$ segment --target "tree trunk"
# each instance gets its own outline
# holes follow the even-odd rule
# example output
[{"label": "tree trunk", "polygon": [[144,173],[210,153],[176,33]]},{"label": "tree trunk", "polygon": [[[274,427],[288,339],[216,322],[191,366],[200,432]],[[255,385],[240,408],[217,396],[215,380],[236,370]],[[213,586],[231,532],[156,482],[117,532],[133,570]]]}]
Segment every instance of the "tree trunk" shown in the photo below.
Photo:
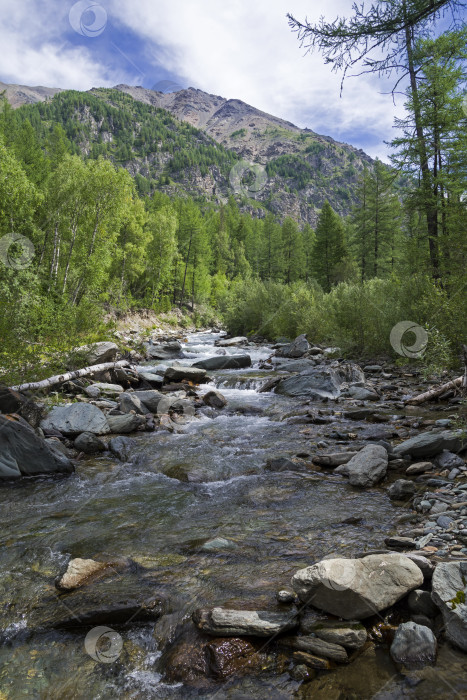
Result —
[{"label": "tree trunk", "polygon": [[439,387],[436,387],[428,391],[414,397],[406,401],[406,404],[411,405],[418,405],[432,399],[436,398],[444,393],[448,390],[463,386],[467,376],[467,364],[466,367],[466,371],[465,375],[449,382]]},{"label": "tree trunk", "polygon": [[89,366],[84,368],[66,373],[62,375],[57,375],[41,381],[37,382],[28,383],[16,386],[10,388],[15,391],[24,391],[41,389],[66,382],[76,378],[98,373],[110,369],[125,367],[129,367],[130,363],[125,360],[121,360],[123,361],[104,363],[97,365]]}]

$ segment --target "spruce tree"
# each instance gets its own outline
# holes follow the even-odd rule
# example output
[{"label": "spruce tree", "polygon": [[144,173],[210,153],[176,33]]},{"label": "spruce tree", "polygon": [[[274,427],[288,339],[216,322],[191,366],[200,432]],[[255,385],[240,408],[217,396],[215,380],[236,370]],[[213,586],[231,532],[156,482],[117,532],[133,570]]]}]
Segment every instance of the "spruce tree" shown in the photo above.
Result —
[{"label": "spruce tree", "polygon": [[315,278],[324,290],[324,291],[329,292],[335,280],[335,276],[337,267],[344,259],[347,253],[344,236],[344,226],[340,217],[336,214],[326,199],[320,213],[316,230],[316,238],[313,250],[312,269]]}]

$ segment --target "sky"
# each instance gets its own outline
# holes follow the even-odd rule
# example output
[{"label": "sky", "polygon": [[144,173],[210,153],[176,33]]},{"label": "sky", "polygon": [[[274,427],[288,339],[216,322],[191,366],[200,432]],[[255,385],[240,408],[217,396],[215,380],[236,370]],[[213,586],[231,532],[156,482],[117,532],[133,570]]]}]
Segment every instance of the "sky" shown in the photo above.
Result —
[{"label": "sky", "polygon": [[290,13],[300,20],[317,21],[322,14],[331,21],[338,15],[350,15],[352,0],[150,0],[103,0],[99,2],[92,0],[0,0],[1,19],[0,30],[0,80],[7,83],[85,90],[99,86],[109,87],[121,83],[152,88],[168,80],[183,88],[194,87],[223,97],[240,99],[266,112],[363,149],[372,156],[388,160],[388,149],[384,142],[395,138],[394,117],[403,115],[403,96],[398,97],[395,106],[389,93],[393,81],[369,76],[349,78],[340,97],[340,75],[332,72],[319,54],[307,55],[288,25],[286,14]]}]

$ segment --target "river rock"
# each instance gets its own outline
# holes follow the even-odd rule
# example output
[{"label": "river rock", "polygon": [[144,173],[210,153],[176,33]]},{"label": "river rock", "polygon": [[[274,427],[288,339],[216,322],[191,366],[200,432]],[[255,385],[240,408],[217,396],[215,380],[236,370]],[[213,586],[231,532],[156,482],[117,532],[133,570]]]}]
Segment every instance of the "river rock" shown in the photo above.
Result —
[{"label": "river rock", "polygon": [[419,567],[422,572],[424,579],[429,580],[431,579],[435,568],[435,564],[425,557],[419,554],[409,552],[403,554],[412,561]]},{"label": "river rock", "polygon": [[110,415],[107,417],[109,428],[109,432],[116,434],[123,433],[125,434],[134,432],[141,426],[146,424],[145,417],[132,413],[119,415]]},{"label": "river rock", "polygon": [[416,475],[420,474],[425,473],[433,469],[433,462],[418,462],[413,464],[406,469],[406,475]]},{"label": "river rock", "polygon": [[99,562],[89,559],[75,558],[70,561],[64,574],[57,579],[55,583],[56,587],[60,590],[72,590],[80,587],[88,583],[100,573],[104,571],[109,566],[105,563]]},{"label": "river rock", "polygon": [[464,460],[459,456],[451,452],[444,450],[441,454],[436,457],[434,461],[435,465],[440,469],[449,469],[449,470],[466,466]]},{"label": "river rock", "polygon": [[85,393],[92,398],[107,397],[112,396],[116,397],[120,395],[123,391],[123,387],[119,385],[101,382],[97,382],[87,387],[83,388]]},{"label": "river rock", "polygon": [[275,457],[267,460],[265,467],[267,471],[279,472],[292,471],[297,471],[297,464],[287,458],[283,457]]},{"label": "river rock", "polygon": [[280,645],[294,650],[307,652],[312,654],[316,654],[322,657],[341,663],[347,663],[348,659],[347,653],[343,646],[333,643],[328,642],[315,636],[298,636],[296,637],[285,637],[280,639]]},{"label": "river rock", "polygon": [[207,372],[205,369],[194,367],[176,364],[167,368],[164,375],[164,379],[165,383],[177,383],[185,381],[189,381],[195,383],[201,383],[205,379]]},{"label": "river rock", "polygon": [[412,621],[400,624],[397,629],[392,643],[390,649],[391,656],[396,663],[400,663],[409,668],[415,668],[430,664],[434,664],[436,658],[437,646],[437,642],[432,630],[425,626],[419,625]]},{"label": "river rock", "polygon": [[301,601],[345,619],[364,619],[392,605],[412,590],[420,586],[424,582],[421,570],[409,559],[400,554],[372,554],[361,559],[327,559],[297,572],[292,579],[292,584]]},{"label": "river rock", "polygon": [[99,452],[105,451],[106,447],[105,443],[100,439],[93,433],[87,432],[82,432],[74,441],[74,445],[75,449],[86,454],[93,454]]},{"label": "river rock", "polygon": [[218,680],[226,679],[234,675],[236,676],[255,671],[259,673],[265,661],[265,654],[259,653],[255,645],[247,639],[233,638],[226,639],[217,639],[210,642],[205,646],[205,652],[209,674]]},{"label": "river rock", "polygon": [[17,478],[21,476],[35,476],[41,474],[64,473],[72,473],[74,469],[73,463],[65,456],[60,454],[59,450],[52,450],[43,438],[39,437],[25,420],[16,416],[0,415],[0,479]]},{"label": "river rock", "polygon": [[406,500],[413,496],[417,492],[416,485],[412,481],[401,479],[397,479],[388,489],[388,494],[390,499],[399,501]]},{"label": "river rock", "polygon": [[361,648],[366,643],[367,637],[367,629],[358,621],[350,621],[346,622],[340,621],[321,620],[308,625],[300,624],[300,629],[308,634],[312,634],[324,641],[354,650]]},{"label": "river rock", "polygon": [[248,342],[248,338],[243,336],[238,336],[240,337],[235,337],[227,339],[222,339],[216,342],[217,347],[230,347],[242,344]]},{"label": "river rock", "polygon": [[131,453],[134,448],[136,444],[134,440],[122,436],[118,436],[109,440],[109,449],[111,453],[121,461],[125,462],[129,460]]},{"label": "river rock", "polygon": [[312,458],[312,462],[317,465],[326,468],[335,468],[348,463],[352,458],[358,454],[357,452],[348,452],[346,453],[337,453],[333,454],[317,455]]},{"label": "river rock", "polygon": [[415,458],[424,457],[430,457],[438,454],[444,450],[456,452],[460,451],[467,443],[466,439],[463,435],[462,431],[431,431],[422,433],[403,442],[394,448],[394,453],[398,455],[410,455]]},{"label": "river rock", "polygon": [[342,363],[335,367],[318,368],[311,368],[301,372],[297,375],[281,380],[275,388],[276,393],[291,396],[315,396],[321,398],[337,398],[341,392],[341,388],[344,383],[350,383],[364,381],[364,376],[362,370],[356,365],[352,363]]},{"label": "river rock", "polygon": [[446,631],[446,638],[467,653],[467,606],[466,602],[467,588],[467,560],[457,562],[442,562],[437,565],[432,578],[432,600],[441,610]]},{"label": "river rock", "polygon": [[193,614],[193,620],[199,629],[211,635],[220,636],[253,636],[266,637],[291,630],[299,626],[296,618],[287,613],[268,612],[264,611],[232,610],[225,608],[217,607],[210,610],[206,609],[198,609]]},{"label": "river rock", "polygon": [[138,376],[146,382],[151,386],[159,388],[163,385],[164,380],[163,376],[155,374],[150,372],[138,371]]},{"label": "river rock", "polygon": [[248,355],[230,355],[228,356],[218,356],[205,359],[194,363],[193,367],[204,369],[208,371],[235,369],[239,369],[249,367],[251,366],[251,357]]},{"label": "river rock", "polygon": [[89,432],[99,435],[106,434],[110,432],[109,424],[103,412],[94,405],[86,403],[75,403],[54,407],[49,414],[41,423],[42,430],[57,430],[61,433],[67,436],[76,436],[84,432]]},{"label": "river rock", "polygon": [[130,413],[133,411],[139,415],[146,415],[150,412],[147,408],[139,398],[134,392],[130,393],[124,393],[120,394],[119,401],[119,409],[124,413]]},{"label": "river rock", "polygon": [[345,395],[357,400],[362,401],[378,401],[380,397],[376,391],[367,387],[363,386],[351,386],[345,391]]},{"label": "river rock", "polygon": [[4,414],[17,413],[27,398],[18,392],[11,389],[5,385],[0,384],[0,412]]},{"label": "river rock", "polygon": [[301,651],[295,651],[292,656],[293,660],[299,664],[304,664],[309,667],[314,669],[323,670],[328,670],[332,668],[331,664],[329,660],[320,658],[313,655],[309,653]]},{"label": "river rock", "polygon": [[221,409],[227,405],[227,399],[220,392],[215,390],[212,390],[203,396],[203,402],[207,405],[216,408]]},{"label": "river rock", "polygon": [[434,617],[440,612],[433,602],[430,592],[420,589],[416,589],[409,594],[408,599],[408,604],[412,613],[425,615],[430,618]]},{"label": "river rock", "polygon": [[182,344],[178,341],[172,341],[160,344],[153,344],[151,340],[146,347],[147,353],[150,358],[164,360],[179,359],[182,355]]},{"label": "river rock", "polygon": [[310,346],[304,333],[296,338],[293,342],[280,348],[276,353],[277,356],[282,357],[293,358],[297,358],[301,357],[310,350]]},{"label": "river rock", "polygon": [[160,401],[164,399],[166,401],[166,396],[162,393],[155,390],[147,390],[145,391],[137,391],[133,392],[133,396],[139,400],[151,413],[157,413]]},{"label": "river rock", "polygon": [[366,488],[374,485],[383,479],[387,472],[388,460],[388,455],[386,449],[380,445],[371,444],[366,446],[361,450],[345,465],[346,473],[348,475],[350,484],[357,487]]},{"label": "river rock", "polygon": [[107,342],[99,342],[89,345],[82,346],[75,349],[74,352],[84,356],[85,360],[84,360],[87,365],[95,365],[108,362],[113,362],[117,357],[119,349],[115,343],[111,342]]}]

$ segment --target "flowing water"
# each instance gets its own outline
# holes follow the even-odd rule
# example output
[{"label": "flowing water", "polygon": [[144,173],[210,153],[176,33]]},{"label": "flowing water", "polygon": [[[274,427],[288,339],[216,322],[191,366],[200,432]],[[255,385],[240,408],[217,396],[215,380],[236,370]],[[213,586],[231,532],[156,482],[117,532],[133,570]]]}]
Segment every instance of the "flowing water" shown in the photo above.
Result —
[{"label": "flowing water", "polygon": [[[22,698],[261,698],[321,697],[307,694],[288,674],[250,676],[199,689],[161,681],[161,623],[135,623],[119,629],[124,647],[114,663],[97,663],[84,649],[85,630],[58,631],[30,621],[40,619],[43,601],[55,597],[54,579],[70,557],[96,558],[130,557],[141,566],[135,578],[141,589],[162,591],[170,602],[168,619],[173,627],[192,626],[189,616],[196,607],[228,604],[233,607],[276,610],[275,591],[289,586],[292,573],[332,553],[347,555],[380,546],[400,513],[382,490],[354,491],[340,477],[311,471],[274,473],[264,469],[268,457],[310,454],[330,427],[287,422],[282,418],[301,403],[273,393],[257,393],[255,389],[272,373],[258,369],[258,363],[270,355],[269,347],[248,347],[254,366],[247,370],[224,370],[210,375],[229,402],[221,412],[207,408],[178,433],[164,431],[137,434],[131,461],[123,464],[107,454],[80,462],[75,474],[65,478],[25,480],[0,487],[3,521],[0,555],[0,608],[2,612],[0,659],[0,700]],[[376,655],[333,673],[333,681],[341,674],[352,697],[443,697],[444,682],[438,680],[440,695],[424,695],[416,683],[399,691],[400,678],[386,657]],[[216,354],[214,343],[218,334],[191,335],[183,346],[186,364]],[[461,665],[465,657],[452,653],[443,666]],[[342,524],[349,517],[362,518],[357,524]],[[199,388],[200,395],[214,387],[212,383]],[[326,689],[322,697],[343,697]],[[228,355],[246,351],[228,348]],[[463,669],[454,673],[462,679]]]}]

